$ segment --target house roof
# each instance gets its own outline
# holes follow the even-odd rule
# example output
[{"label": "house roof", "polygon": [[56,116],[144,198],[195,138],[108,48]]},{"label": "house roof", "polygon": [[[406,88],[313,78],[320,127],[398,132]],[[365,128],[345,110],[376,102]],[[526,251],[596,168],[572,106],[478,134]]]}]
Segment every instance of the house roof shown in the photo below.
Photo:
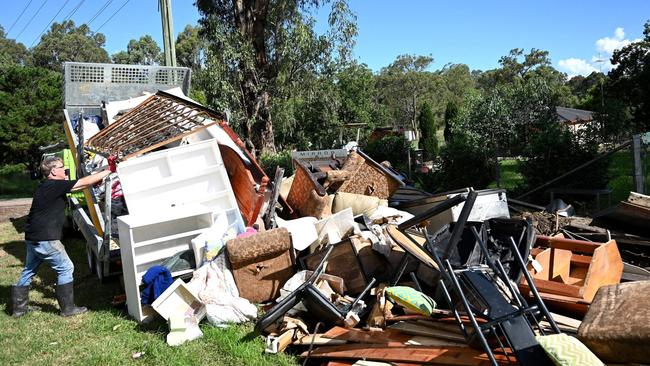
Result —
[{"label": "house roof", "polygon": [[556,106],[556,111],[558,118],[558,122],[565,123],[571,123],[590,122],[594,120],[594,113],[596,112],[591,111],[571,108]]}]

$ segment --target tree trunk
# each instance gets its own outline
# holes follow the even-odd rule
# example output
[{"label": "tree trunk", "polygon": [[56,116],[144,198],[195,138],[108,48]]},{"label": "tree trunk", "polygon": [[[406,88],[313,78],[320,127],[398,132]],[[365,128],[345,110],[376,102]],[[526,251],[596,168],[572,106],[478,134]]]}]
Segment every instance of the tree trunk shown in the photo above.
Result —
[{"label": "tree trunk", "polygon": [[255,70],[246,70],[246,65],[240,65],[240,69],[244,75],[241,85],[243,93],[243,103],[247,118],[246,133],[246,140],[253,153],[258,156],[264,153],[276,153],[269,102],[270,96],[267,89],[269,80],[273,79],[267,56],[265,38],[265,27],[267,20],[269,1],[265,0],[252,1],[246,0],[232,0],[235,11],[235,24],[241,35],[251,43],[255,58]]}]

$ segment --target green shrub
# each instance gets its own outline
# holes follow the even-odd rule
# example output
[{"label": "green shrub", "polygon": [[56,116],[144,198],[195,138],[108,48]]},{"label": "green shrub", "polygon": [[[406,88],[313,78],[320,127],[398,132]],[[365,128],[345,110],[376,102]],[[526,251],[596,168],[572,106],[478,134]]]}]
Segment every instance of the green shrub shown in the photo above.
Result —
[{"label": "green shrub", "polygon": [[420,148],[424,150],[424,156],[425,160],[433,160],[438,155],[439,151],[438,142],[436,134],[436,121],[432,110],[427,102],[423,106],[418,118],[418,121],[422,134],[420,142]]},{"label": "green shrub", "polygon": [[495,177],[494,163],[487,155],[483,146],[472,142],[472,140],[466,139],[460,134],[454,134],[452,139],[448,143],[441,153],[441,165],[439,170],[435,174],[439,177],[435,180],[438,185],[438,190],[443,191],[451,190],[470,186],[479,189],[485,188]]},{"label": "green shrub", "polygon": [[408,166],[408,151],[409,145],[404,136],[386,136],[379,140],[370,143],[364,148],[361,150],[379,163],[385,161],[389,161],[392,166],[399,170],[407,170]]},{"label": "green shrub", "polygon": [[[599,144],[597,140],[598,132],[583,129],[575,134],[558,123],[549,123],[537,131],[533,131],[530,142],[524,151],[524,160],[519,167],[527,189],[533,189],[583,164],[597,156]],[[608,180],[607,168],[609,159],[603,159],[566,177],[549,187],[596,189],[606,187]],[[536,198],[543,198],[545,189],[541,189]],[[531,197],[533,201],[535,196]]]},{"label": "green shrub", "polygon": [[260,157],[259,162],[260,165],[264,171],[269,177],[270,179],[274,179],[276,167],[279,166],[285,169],[284,174],[285,177],[293,175],[293,168],[291,154],[291,150],[284,150],[274,154],[264,154]]}]

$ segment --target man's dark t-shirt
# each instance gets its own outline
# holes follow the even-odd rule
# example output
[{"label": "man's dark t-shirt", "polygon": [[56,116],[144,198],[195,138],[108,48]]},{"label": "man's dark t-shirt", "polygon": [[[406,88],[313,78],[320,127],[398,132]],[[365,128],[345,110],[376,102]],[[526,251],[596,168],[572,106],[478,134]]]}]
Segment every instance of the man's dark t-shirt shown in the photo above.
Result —
[{"label": "man's dark t-shirt", "polygon": [[39,185],[34,194],[30,211],[27,220],[25,231],[25,239],[31,241],[41,241],[60,240],[62,235],[62,229],[65,218],[65,214],[66,194],[71,191],[77,180],[52,180],[48,179]]}]

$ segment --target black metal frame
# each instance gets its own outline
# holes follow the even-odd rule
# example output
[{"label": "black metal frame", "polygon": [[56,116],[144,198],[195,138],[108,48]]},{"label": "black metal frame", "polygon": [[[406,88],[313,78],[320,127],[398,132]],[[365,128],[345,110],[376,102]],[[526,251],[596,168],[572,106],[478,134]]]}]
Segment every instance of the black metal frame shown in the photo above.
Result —
[{"label": "black metal frame", "polygon": [[[526,365],[544,365],[550,361],[535,339],[535,327],[543,336],[544,332],[538,321],[538,317],[545,317],[556,334],[561,332],[543,303],[529,273],[525,270],[526,266],[513,238],[509,236],[509,244],[516,261],[521,268],[533,295],[534,303],[530,306],[509,279],[500,260],[490,258],[486,244],[473,226],[472,231],[486,260],[485,265],[454,269],[448,259],[442,260],[436,252],[423,248],[425,253],[434,260],[440,269],[441,277],[439,284],[443,294],[465,338],[470,344],[478,342],[486,353],[492,365],[498,365],[492,346],[488,342],[488,336],[510,361],[512,355],[520,363]],[[466,198],[461,199],[466,202],[451,235],[449,248],[455,247],[466,224],[477,195],[471,188]],[[459,203],[452,198],[437,205],[428,211],[398,226],[398,230],[411,239],[407,229]],[[461,311],[469,318],[473,331],[469,330],[461,318]],[[431,242],[424,227],[428,247]],[[510,299],[502,294],[507,291]],[[457,301],[452,299],[451,289]]]}]

